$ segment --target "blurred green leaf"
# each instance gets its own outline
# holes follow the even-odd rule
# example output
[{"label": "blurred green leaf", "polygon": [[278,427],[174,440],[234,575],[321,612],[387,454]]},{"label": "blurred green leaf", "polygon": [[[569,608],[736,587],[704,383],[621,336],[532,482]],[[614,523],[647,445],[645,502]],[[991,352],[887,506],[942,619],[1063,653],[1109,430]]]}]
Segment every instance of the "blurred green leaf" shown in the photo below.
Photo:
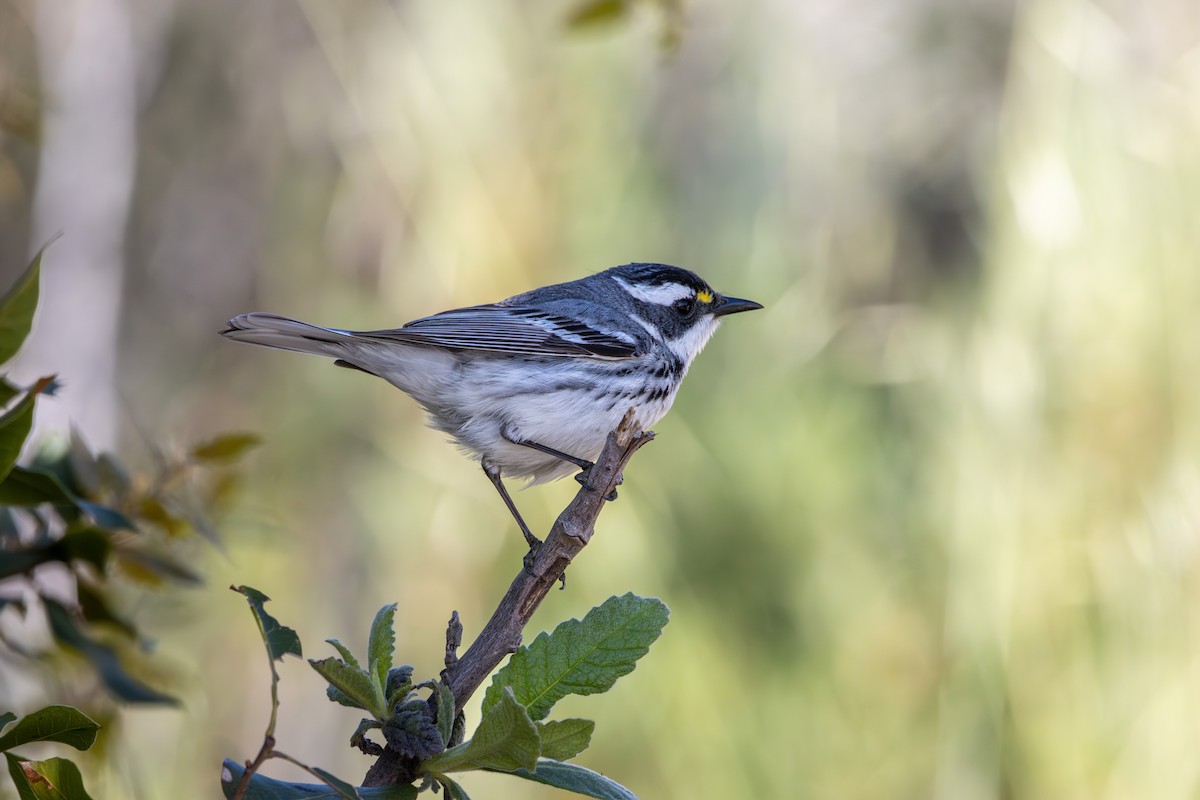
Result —
[{"label": "blurred green leaf", "polygon": [[129,674],[124,667],[114,649],[91,639],[80,629],[69,610],[54,600],[43,598],[52,633],[63,646],[78,652],[87,659],[109,690],[117,697],[127,702],[138,703],[175,705],[177,701],[172,697],[151,688]]},{"label": "blurred green leaf", "polygon": [[209,441],[196,446],[191,452],[193,458],[203,461],[228,461],[236,459],[249,450],[261,444],[261,437],[251,433],[232,433],[219,436]]},{"label": "blurred green leaf", "polygon": [[122,542],[112,553],[122,568],[129,576],[147,583],[159,584],[166,580],[171,580],[182,583],[197,585],[203,582],[199,574],[170,557],[127,542]]},{"label": "blurred green leaf", "polygon": [[245,585],[229,587],[246,597],[258,623],[264,643],[272,660],[282,660],[283,656],[289,654],[302,658],[302,652],[300,639],[294,630],[281,624],[264,609],[265,603],[271,599],[256,589]]},{"label": "blurred green leaf", "polygon": [[136,640],[140,637],[135,627],[130,623],[112,611],[106,597],[80,579],[76,584],[77,597],[83,617],[90,623],[104,623],[112,626],[132,639]]},{"label": "blurred green leaf", "polygon": [[424,763],[421,767],[430,773],[443,774],[454,771],[481,769],[509,772],[519,769],[532,769],[536,764],[541,746],[538,732],[524,705],[515,699],[511,688],[506,687],[500,697],[484,715],[471,740],[448,750]]},{"label": "blurred green leaf", "polygon": [[0,407],[7,405],[14,397],[21,393],[22,389],[9,381],[8,378],[0,377]]},{"label": "blurred green leaf", "polygon": [[92,800],[83,785],[83,779],[76,765],[67,759],[57,757],[39,761],[27,761],[22,764],[37,800]]},{"label": "blurred green leaf", "polygon": [[34,405],[37,397],[52,381],[52,377],[43,377],[37,381],[15,405],[0,417],[0,480],[9,474],[14,466],[32,426]]},{"label": "blurred green leaf", "polygon": [[497,703],[506,688],[512,688],[514,695],[535,720],[543,719],[557,701],[568,694],[586,695],[608,691],[618,678],[631,672],[639,659],[659,636],[669,617],[669,610],[660,600],[643,598],[629,593],[619,597],[612,597],[593,609],[581,620],[573,619],[563,622],[551,633],[541,633],[529,647],[522,646],[496,674],[486,692],[482,708],[484,714]]},{"label": "blurred green leaf", "polygon": [[636,796],[622,785],[598,773],[577,765],[548,759],[537,760],[535,771],[521,769],[506,772],[522,778],[602,800],[637,800]]},{"label": "blurred green leaf", "polygon": [[392,667],[393,654],[395,643],[393,622],[397,605],[394,603],[383,607],[377,613],[372,624],[369,637],[367,660],[371,670],[371,676],[380,696],[384,696],[389,672]]},{"label": "blurred green leaf", "polygon": [[30,781],[30,777],[24,769],[23,760],[11,753],[4,752],[10,776],[17,790],[19,800],[39,800]]},{"label": "blurred green leaf", "polygon": [[73,707],[62,705],[51,705],[27,715],[0,737],[0,752],[29,743],[48,741],[62,743],[79,750],[87,750],[93,745],[100,725]]},{"label": "blurred green leaf", "polygon": [[46,503],[62,506],[74,506],[76,498],[56,475],[49,472],[23,467],[15,466],[0,483],[0,504],[14,506],[31,506]]},{"label": "blurred green leaf", "polygon": [[[339,796],[334,790],[324,784],[308,784],[288,783],[269,778],[260,774],[256,774],[251,777],[248,790],[245,796],[246,800],[333,800]],[[412,784],[381,787],[356,787],[357,795],[364,800],[415,800],[419,791]],[[227,759],[222,763],[221,788],[226,798],[231,798],[245,770],[244,766]]]},{"label": "blurred green leaf", "polygon": [[595,726],[595,721],[578,718],[569,718],[560,721],[542,722],[536,723],[542,743],[541,754],[542,758],[564,761],[574,757],[585,750],[589,745]]},{"label": "blurred green leaf", "polygon": [[0,715],[0,732],[11,723],[17,719],[17,715],[12,712],[5,712]]},{"label": "blurred green leaf", "polygon": [[576,30],[607,24],[612,24],[620,21],[628,14],[630,3],[626,0],[590,0],[577,6],[569,15],[567,21],[568,28]]},{"label": "blurred green leaf", "polygon": [[24,342],[31,328],[33,318],[38,302],[40,268],[45,245],[34,257],[26,269],[0,301],[0,364],[9,361],[17,352]]},{"label": "blurred green leaf", "polygon": [[103,571],[110,549],[111,543],[107,534],[94,528],[72,528],[59,540],[35,547],[17,549],[4,551],[0,549],[0,578],[7,577],[26,572],[43,563],[54,561],[66,563],[77,559],[87,561]]}]

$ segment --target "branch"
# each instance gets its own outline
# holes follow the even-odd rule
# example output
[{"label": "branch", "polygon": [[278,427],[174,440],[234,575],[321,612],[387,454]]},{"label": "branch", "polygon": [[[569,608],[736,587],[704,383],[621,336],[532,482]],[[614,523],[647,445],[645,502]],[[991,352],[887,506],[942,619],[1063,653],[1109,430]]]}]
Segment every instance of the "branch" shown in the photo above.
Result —
[{"label": "branch", "polygon": [[[446,667],[441,677],[452,689],[458,714],[472,695],[498,665],[521,645],[524,628],[550,590],[561,578],[572,561],[590,540],[598,517],[606,501],[620,483],[623,470],[635,452],[654,438],[653,432],[637,430],[630,410],[615,431],[609,434],[605,446],[590,472],[588,484],[582,487],[568,506],[558,517],[531,565],[518,573],[489,621],[466,652],[454,662],[448,636]],[[388,747],[366,775],[364,786],[379,786],[410,782],[415,779],[412,762]]]}]

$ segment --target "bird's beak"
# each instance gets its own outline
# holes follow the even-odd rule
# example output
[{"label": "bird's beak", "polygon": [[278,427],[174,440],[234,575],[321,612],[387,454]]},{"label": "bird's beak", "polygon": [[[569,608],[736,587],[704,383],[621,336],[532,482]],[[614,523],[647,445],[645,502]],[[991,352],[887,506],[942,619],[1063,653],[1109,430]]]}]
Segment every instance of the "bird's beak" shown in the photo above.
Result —
[{"label": "bird's beak", "polygon": [[712,314],[717,317],[737,313],[764,308],[761,304],[750,300],[728,297],[721,297],[712,310]]}]

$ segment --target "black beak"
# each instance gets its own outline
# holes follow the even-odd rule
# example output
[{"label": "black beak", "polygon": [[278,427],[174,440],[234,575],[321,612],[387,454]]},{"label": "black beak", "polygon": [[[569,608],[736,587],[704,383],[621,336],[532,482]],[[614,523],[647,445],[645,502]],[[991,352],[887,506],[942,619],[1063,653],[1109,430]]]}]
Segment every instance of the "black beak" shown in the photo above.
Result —
[{"label": "black beak", "polygon": [[730,297],[721,297],[712,310],[712,315],[718,317],[726,315],[759,309],[763,309],[762,305],[756,302],[749,300]]}]

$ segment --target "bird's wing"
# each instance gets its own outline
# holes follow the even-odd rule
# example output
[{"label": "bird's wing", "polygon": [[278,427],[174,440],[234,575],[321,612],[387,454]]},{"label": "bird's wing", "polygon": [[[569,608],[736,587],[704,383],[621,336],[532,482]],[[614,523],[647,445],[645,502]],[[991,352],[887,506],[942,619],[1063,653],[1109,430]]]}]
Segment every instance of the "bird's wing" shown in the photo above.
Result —
[{"label": "bird's wing", "polygon": [[492,304],[452,310],[410,322],[398,329],[360,332],[353,332],[356,337],[421,346],[550,357],[627,358],[637,354],[636,342],[632,338],[602,332],[577,319],[525,306],[508,306]]}]

